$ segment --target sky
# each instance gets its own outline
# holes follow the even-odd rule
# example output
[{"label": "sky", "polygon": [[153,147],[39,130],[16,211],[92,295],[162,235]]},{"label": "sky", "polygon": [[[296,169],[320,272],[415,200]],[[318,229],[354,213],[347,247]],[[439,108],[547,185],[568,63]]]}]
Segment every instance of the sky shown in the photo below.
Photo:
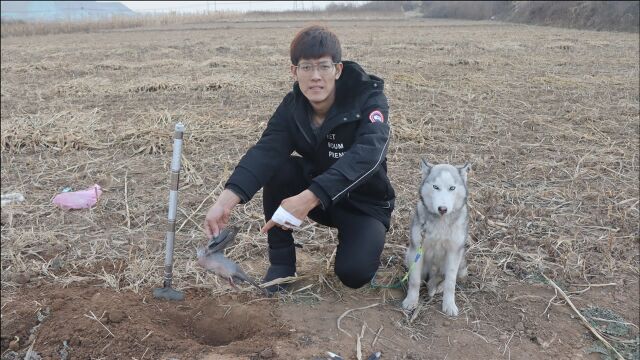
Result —
[{"label": "sky", "polygon": [[331,3],[354,3],[359,4],[367,2],[365,1],[119,1],[130,9],[137,12],[165,12],[170,11],[185,12],[222,11],[238,11],[242,12],[249,11],[271,11],[294,10],[310,10],[314,9],[321,10]]}]

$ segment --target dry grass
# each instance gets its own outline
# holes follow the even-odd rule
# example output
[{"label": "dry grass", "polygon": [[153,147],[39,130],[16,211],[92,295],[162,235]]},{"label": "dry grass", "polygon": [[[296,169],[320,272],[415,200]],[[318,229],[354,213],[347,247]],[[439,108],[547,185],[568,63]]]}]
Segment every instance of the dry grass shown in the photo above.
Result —
[{"label": "dry grass", "polygon": [[[205,213],[242,154],[258,139],[275,107],[289,89],[287,44],[301,23],[257,22],[210,24],[200,29],[168,32],[132,31],[3,39],[2,47],[2,192],[23,192],[26,202],[2,209],[2,298],[16,290],[12,274],[24,272],[62,286],[79,283],[137,292],[157,286],[161,280],[172,130],[176,120],[186,123],[173,284],[179,288],[207,288],[216,296],[232,290],[195,266],[195,247],[204,242],[201,225]],[[472,23],[414,20],[399,23],[379,21],[336,21],[329,23],[343,40],[345,57],[359,62],[369,71],[385,78],[394,138],[388,154],[389,174],[399,196],[377,281],[388,284],[404,272],[402,260],[408,240],[407,226],[416,200],[419,158],[426,157],[432,162],[473,163],[470,179],[471,230],[470,263],[472,282],[461,292],[462,302],[478,293],[497,293],[506,279],[535,279],[540,270],[566,282],[585,283],[629,277],[637,279],[639,262],[638,43],[636,35]],[[303,285],[313,285],[310,299],[318,299],[321,290],[342,293],[331,267],[336,240],[336,231],[310,224],[297,233],[297,240],[305,245],[299,256]],[[241,263],[248,274],[259,278],[267,266],[265,237],[257,233],[263,223],[260,192],[253,201],[236,209],[232,221],[242,229],[228,255]],[[98,183],[106,190],[95,209],[65,213],[51,205],[51,198],[66,185],[78,189]],[[396,301],[391,292],[382,292],[383,302]],[[478,317],[484,316],[467,307],[461,312]],[[56,259],[63,260],[60,269],[53,266]]]},{"label": "dry grass", "polygon": [[131,16],[115,16],[105,19],[80,21],[76,20],[51,22],[49,21],[3,21],[0,26],[2,37],[19,36],[27,36],[53,34],[85,32],[95,32],[108,30],[166,26],[174,24],[207,23],[240,18],[242,14],[237,12],[223,11],[218,12],[202,13],[194,13],[184,14],[173,12],[162,14],[155,14]]},{"label": "dry grass", "polygon": [[[138,28],[165,28],[176,25],[184,25],[198,27],[204,24],[229,23],[252,21],[274,21],[308,19],[324,20],[344,18],[349,19],[356,14],[360,19],[373,18],[403,18],[399,2],[380,2],[360,7],[330,8],[326,11],[251,12],[245,13],[234,11],[225,11],[190,13],[182,13],[172,12],[157,14],[142,14],[134,16],[118,16],[97,20],[89,20],[81,21],[77,20],[63,21],[3,21],[0,25],[0,38],[19,36],[48,35],[53,34],[83,33],[113,31]],[[385,14],[380,14],[383,9]]]}]

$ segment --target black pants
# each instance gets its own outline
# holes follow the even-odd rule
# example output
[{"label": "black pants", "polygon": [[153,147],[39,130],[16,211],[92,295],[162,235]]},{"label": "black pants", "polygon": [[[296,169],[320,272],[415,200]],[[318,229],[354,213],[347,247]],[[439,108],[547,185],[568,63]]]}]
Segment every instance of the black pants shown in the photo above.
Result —
[{"label": "black pants", "polygon": [[[385,240],[386,229],[381,221],[339,203],[325,210],[318,206],[311,211],[308,216],[318,223],[338,229],[338,243],[335,261],[335,273],[344,285],[353,288],[360,288],[372,279],[378,268]],[[307,189],[313,176],[310,168],[301,157],[292,156],[276,173],[263,188],[263,206],[266,222],[270,219],[283,200],[289,197],[294,196]],[[294,239],[291,231],[285,231],[278,227],[272,227],[268,232],[268,242],[270,249],[278,249],[293,246]],[[292,261],[295,265],[295,251]]]}]

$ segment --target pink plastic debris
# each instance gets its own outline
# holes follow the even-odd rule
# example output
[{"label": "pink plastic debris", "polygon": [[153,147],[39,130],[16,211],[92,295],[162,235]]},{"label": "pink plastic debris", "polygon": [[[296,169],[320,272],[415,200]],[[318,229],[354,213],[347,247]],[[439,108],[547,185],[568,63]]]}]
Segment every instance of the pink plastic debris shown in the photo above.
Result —
[{"label": "pink plastic debris", "polygon": [[53,204],[54,204],[66,210],[75,209],[82,209],[89,208],[95,205],[102,192],[100,185],[95,184],[94,186],[83,190],[72,192],[66,192],[56,195],[53,200]]}]

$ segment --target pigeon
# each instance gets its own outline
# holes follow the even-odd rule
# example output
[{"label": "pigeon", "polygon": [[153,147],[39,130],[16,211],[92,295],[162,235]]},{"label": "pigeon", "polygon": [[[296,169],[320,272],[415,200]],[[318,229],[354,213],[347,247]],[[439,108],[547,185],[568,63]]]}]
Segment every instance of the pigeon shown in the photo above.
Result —
[{"label": "pigeon", "polygon": [[237,230],[236,226],[231,228],[228,228],[221,231],[218,236],[212,237],[207,246],[207,250],[213,253],[221,252],[228,247],[235,238],[236,233],[237,235]]},{"label": "pigeon", "polygon": [[230,285],[237,289],[235,282],[247,282],[254,286],[262,292],[266,293],[266,289],[262,288],[241,269],[238,264],[224,256],[224,250],[233,240],[237,232],[235,228],[223,230],[218,236],[211,239],[206,247],[202,246],[197,249],[197,263],[202,267],[229,281]]}]

